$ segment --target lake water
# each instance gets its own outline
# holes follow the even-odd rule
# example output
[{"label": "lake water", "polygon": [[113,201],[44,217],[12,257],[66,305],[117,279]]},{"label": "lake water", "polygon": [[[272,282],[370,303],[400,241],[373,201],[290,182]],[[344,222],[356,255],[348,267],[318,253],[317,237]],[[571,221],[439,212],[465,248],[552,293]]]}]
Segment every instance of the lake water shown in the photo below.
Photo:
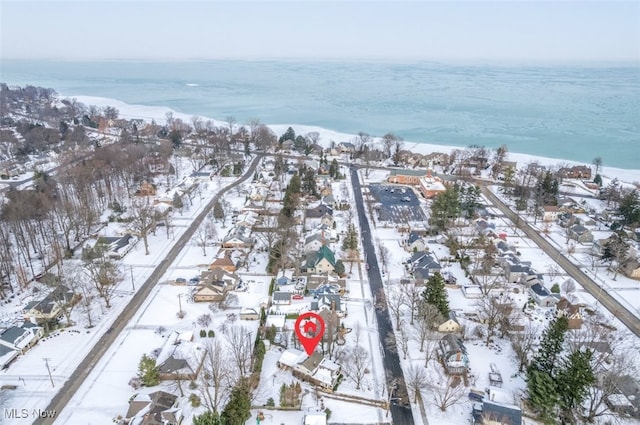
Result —
[{"label": "lake water", "polygon": [[604,165],[630,169],[640,169],[640,67],[629,65],[567,65],[559,66],[470,65],[427,62],[405,63],[325,61],[218,61],[164,62],[109,61],[95,62],[15,61],[3,60],[0,69],[0,80],[11,85],[31,84],[53,88],[62,95],[107,97],[134,104],[169,107],[179,112],[221,119],[233,115],[240,124],[257,117],[263,123],[312,125],[351,134],[361,131],[377,136],[391,131],[408,141],[457,146],[476,144],[494,147],[506,144],[510,151],[590,163],[595,156],[602,156]]}]

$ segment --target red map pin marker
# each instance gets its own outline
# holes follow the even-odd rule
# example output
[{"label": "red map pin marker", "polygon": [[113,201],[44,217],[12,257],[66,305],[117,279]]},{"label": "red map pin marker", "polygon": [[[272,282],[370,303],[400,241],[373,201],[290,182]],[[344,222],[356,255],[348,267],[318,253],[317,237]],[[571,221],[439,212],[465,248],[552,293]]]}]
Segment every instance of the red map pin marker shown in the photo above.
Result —
[{"label": "red map pin marker", "polygon": [[320,315],[311,312],[307,312],[300,315],[297,319],[295,325],[295,333],[303,346],[307,354],[311,356],[323,336],[325,328],[324,321]]}]

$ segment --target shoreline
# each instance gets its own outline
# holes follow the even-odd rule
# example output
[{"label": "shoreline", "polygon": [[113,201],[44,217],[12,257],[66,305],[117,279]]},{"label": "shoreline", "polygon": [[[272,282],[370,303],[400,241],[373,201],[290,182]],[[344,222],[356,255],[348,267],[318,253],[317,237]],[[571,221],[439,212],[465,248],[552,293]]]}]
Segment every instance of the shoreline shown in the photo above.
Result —
[{"label": "shoreline", "polygon": [[[179,118],[188,123],[194,115],[178,112],[168,107],[162,106],[151,106],[136,104],[131,104],[115,99],[95,96],[77,95],[70,95],[59,93],[59,99],[70,99],[74,98],[87,106],[93,105],[97,107],[111,106],[118,109],[120,117],[127,119],[143,119],[149,122],[154,119],[158,124],[166,122],[165,114],[170,111],[175,118]],[[278,136],[284,133],[288,127],[292,127],[297,134],[305,134],[312,131],[320,133],[320,145],[327,147],[331,141],[339,142],[350,141],[358,135],[354,134],[344,133],[320,127],[306,125],[288,124],[275,124],[263,123],[268,127]],[[592,166],[592,164],[559,158],[527,154],[509,151],[507,159],[517,161],[519,166],[534,161],[546,166],[559,164]],[[640,169],[625,169],[603,165],[601,169],[601,177],[611,179],[616,178],[620,181],[629,184],[640,181]],[[442,152],[447,154],[456,149],[464,149],[466,146],[451,146],[405,140],[403,148],[418,153],[424,154],[432,152]],[[200,119],[213,121],[216,126],[225,125],[225,120],[197,115]],[[380,136],[372,136],[373,141],[378,143]],[[243,127],[245,124],[237,123]]]}]

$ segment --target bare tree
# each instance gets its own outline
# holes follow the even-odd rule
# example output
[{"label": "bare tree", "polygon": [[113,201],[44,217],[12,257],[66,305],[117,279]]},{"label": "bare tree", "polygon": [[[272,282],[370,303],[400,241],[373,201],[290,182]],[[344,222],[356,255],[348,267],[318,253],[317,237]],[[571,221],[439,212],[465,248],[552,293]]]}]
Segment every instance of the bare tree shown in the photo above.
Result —
[{"label": "bare tree", "polygon": [[476,310],[480,319],[487,327],[487,338],[485,341],[485,345],[489,345],[491,338],[495,335],[496,329],[500,324],[501,312],[498,300],[494,297],[485,295],[475,303]]},{"label": "bare tree", "polygon": [[212,319],[210,314],[206,314],[199,315],[196,321],[198,325],[204,328],[208,327],[212,322]]},{"label": "bare tree", "polygon": [[220,405],[224,405],[232,387],[235,383],[234,375],[231,370],[230,365],[230,360],[224,347],[218,338],[203,340],[203,347],[205,351],[205,355],[202,370],[200,374],[200,383],[199,387],[202,401],[204,405],[209,411],[217,412]]},{"label": "bare tree", "polygon": [[306,134],[305,137],[310,145],[313,146],[313,145],[317,145],[320,139],[320,135],[318,132],[314,131],[313,131]]},{"label": "bare tree", "polygon": [[211,221],[207,219],[204,223],[200,226],[196,235],[196,241],[202,250],[203,256],[207,256],[206,249],[207,245],[211,239],[215,239],[217,232],[215,226]]},{"label": "bare tree", "polygon": [[390,251],[388,247],[377,237],[376,243],[378,250],[378,260],[381,265],[383,270],[388,274],[388,265],[390,261]]},{"label": "bare tree", "polygon": [[521,372],[525,370],[529,365],[534,352],[534,346],[538,341],[538,337],[540,333],[539,327],[532,321],[526,321],[523,330],[519,332],[514,332],[510,333],[511,344],[515,355],[519,363],[519,371]]},{"label": "bare tree", "polygon": [[406,379],[405,379],[408,389],[413,393],[414,403],[418,403],[420,396],[420,392],[427,387],[429,381],[425,369],[422,367],[412,364],[405,374]]},{"label": "bare tree", "polygon": [[432,390],[435,404],[441,411],[445,411],[450,407],[463,401],[465,395],[466,389],[460,377],[456,375],[448,375],[440,368],[436,368],[438,376],[429,386]]},{"label": "bare tree", "polygon": [[94,317],[93,312],[93,301],[95,297],[93,290],[93,286],[91,282],[85,279],[81,279],[78,285],[81,292],[82,297],[79,304],[81,309],[84,314],[86,318],[87,322],[86,328],[91,328],[94,326],[93,321]]},{"label": "bare tree", "polygon": [[396,329],[400,329],[400,321],[402,314],[402,309],[406,304],[406,300],[405,295],[399,288],[395,286],[387,287],[387,292],[386,301],[387,307],[392,314],[395,320],[395,325]]},{"label": "bare tree", "polygon": [[410,324],[414,326],[414,319],[417,312],[420,306],[422,299],[422,294],[423,290],[414,284],[405,284],[401,286],[401,291],[403,292],[406,304],[410,310]]},{"label": "bare tree", "polygon": [[227,340],[227,345],[233,361],[234,362],[240,376],[244,377],[248,374],[252,351],[252,339],[251,332],[243,326],[230,326],[226,332]]},{"label": "bare tree", "polygon": [[149,251],[148,236],[149,232],[155,229],[156,221],[156,211],[154,207],[147,202],[139,202],[132,205],[131,225],[133,230],[143,239],[145,250],[145,255],[149,255]]},{"label": "bare tree", "polygon": [[229,131],[230,141],[233,140],[234,132],[234,128],[237,121],[236,120],[233,116],[228,116],[224,119],[227,124],[229,128]]},{"label": "bare tree", "polygon": [[369,373],[369,368],[371,363],[369,353],[361,346],[356,346],[346,354],[346,359],[343,363],[343,370],[348,377],[353,380],[356,385],[356,389],[360,389],[366,374]]},{"label": "bare tree", "polygon": [[437,324],[442,323],[444,319],[438,309],[433,304],[422,301],[419,305],[419,309],[414,326],[417,341],[420,345],[420,351],[424,352],[424,345],[433,330]]},{"label": "bare tree", "polygon": [[116,263],[104,255],[102,255],[92,260],[85,261],[84,266],[84,271],[89,278],[100,297],[103,298],[106,307],[110,308],[110,303],[117,284],[123,280],[123,274]]}]

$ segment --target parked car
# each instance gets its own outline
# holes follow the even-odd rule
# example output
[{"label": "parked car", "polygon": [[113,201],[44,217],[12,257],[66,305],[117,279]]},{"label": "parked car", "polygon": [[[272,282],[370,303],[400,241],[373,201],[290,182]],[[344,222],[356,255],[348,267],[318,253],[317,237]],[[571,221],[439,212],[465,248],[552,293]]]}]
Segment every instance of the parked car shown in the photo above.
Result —
[{"label": "parked car", "polygon": [[182,278],[180,277],[175,279],[175,282],[180,284],[184,284],[188,281],[184,278]]},{"label": "parked car", "polygon": [[276,344],[281,344],[283,341],[283,334],[280,332],[278,332],[274,337],[273,343]]},{"label": "parked car", "polygon": [[304,298],[305,297],[301,294],[294,294],[292,297],[293,300],[303,300]]}]

